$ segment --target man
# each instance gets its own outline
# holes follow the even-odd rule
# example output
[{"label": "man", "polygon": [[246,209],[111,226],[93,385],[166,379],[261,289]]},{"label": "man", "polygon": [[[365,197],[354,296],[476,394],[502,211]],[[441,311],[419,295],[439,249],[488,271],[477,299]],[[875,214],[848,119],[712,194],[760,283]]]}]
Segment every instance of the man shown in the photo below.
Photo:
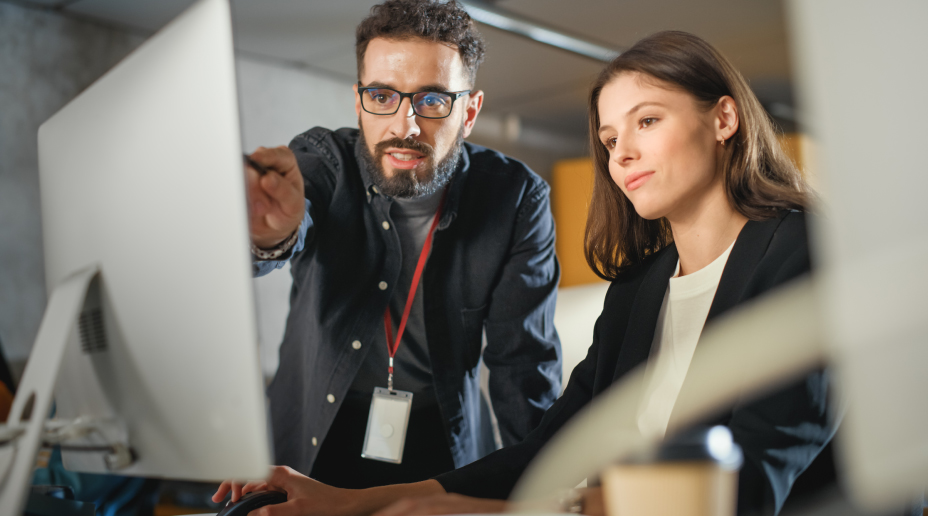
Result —
[{"label": "man", "polygon": [[[533,428],[560,391],[560,347],[552,321],[559,273],[554,251],[554,228],[546,183],[520,163],[495,152],[462,141],[471,132],[483,102],[483,92],[474,89],[476,70],[483,58],[483,44],[469,16],[458,4],[420,0],[390,0],[375,7],[357,29],[358,83],[355,88],[360,131],[313,129],[293,139],[289,148],[259,149],[250,157],[261,167],[248,167],[253,249],[258,276],[290,262],[294,283],[278,373],[269,390],[277,462],[332,485],[355,488],[422,480],[474,461],[496,448],[488,409],[480,393],[480,362],[490,369],[489,390],[503,446],[517,442]],[[412,394],[405,439],[401,418],[390,424],[371,417],[375,388]],[[367,439],[405,442],[405,449],[386,452],[364,447]]]}]

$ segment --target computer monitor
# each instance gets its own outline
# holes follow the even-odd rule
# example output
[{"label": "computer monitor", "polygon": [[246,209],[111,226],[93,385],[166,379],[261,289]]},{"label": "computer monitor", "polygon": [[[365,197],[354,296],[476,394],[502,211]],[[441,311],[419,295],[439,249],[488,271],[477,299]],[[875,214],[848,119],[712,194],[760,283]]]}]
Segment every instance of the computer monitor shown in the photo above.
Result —
[{"label": "computer monitor", "polygon": [[74,443],[97,444],[126,440],[134,455],[129,464],[106,464],[107,452],[80,451],[64,453],[65,466],[82,471],[199,480],[264,477],[269,469],[270,451],[251,277],[247,213],[230,12],[227,0],[200,0],[44,123],[39,130],[39,158],[46,278],[50,293],[48,306],[14,406],[9,427],[20,433],[11,458],[0,448],[0,514],[19,514],[40,439],[37,430],[50,403],[49,389],[56,384],[55,405],[57,419],[80,419],[96,429]]}]

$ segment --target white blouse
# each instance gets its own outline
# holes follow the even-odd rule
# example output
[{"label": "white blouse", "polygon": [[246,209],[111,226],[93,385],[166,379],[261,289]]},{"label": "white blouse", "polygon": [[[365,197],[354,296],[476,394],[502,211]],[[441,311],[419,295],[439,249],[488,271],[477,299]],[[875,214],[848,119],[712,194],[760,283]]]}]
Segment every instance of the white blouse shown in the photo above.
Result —
[{"label": "white blouse", "polygon": [[651,355],[647,367],[651,380],[645,391],[638,414],[638,428],[645,435],[664,436],[675,403],[683,383],[711,306],[724,268],[734,244],[733,242],[722,254],[706,267],[679,278],[679,259],[673,276],[669,281],[656,326]]}]

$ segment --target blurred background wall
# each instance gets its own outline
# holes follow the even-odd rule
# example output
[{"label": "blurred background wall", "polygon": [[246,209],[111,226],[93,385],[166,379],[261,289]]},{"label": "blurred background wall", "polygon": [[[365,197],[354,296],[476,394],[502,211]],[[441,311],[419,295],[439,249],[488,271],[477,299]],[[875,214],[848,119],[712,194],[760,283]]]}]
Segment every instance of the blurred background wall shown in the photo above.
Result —
[{"label": "blurred background wall", "polygon": [[0,337],[6,357],[20,370],[30,350],[46,303],[37,155],[37,129],[43,122],[144,40],[140,34],[103,25],[69,18],[53,13],[0,2]]}]

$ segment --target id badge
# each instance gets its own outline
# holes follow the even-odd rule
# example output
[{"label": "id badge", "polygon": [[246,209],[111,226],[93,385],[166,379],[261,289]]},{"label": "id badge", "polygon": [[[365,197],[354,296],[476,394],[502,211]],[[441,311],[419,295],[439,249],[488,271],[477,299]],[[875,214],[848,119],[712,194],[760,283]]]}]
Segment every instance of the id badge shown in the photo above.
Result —
[{"label": "id badge", "polygon": [[378,387],[374,390],[364,442],[361,455],[364,458],[398,464],[402,463],[402,459],[413,394],[411,392],[391,390]]}]

